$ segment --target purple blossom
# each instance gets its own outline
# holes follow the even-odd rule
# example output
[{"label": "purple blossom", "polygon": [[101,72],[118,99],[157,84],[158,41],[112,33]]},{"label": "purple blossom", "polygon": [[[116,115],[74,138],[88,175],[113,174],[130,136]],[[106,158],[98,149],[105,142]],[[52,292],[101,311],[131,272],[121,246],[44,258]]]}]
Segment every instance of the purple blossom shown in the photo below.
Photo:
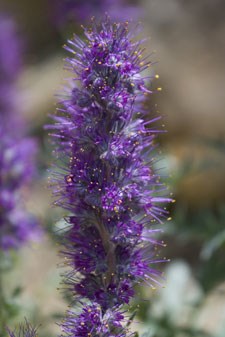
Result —
[{"label": "purple blossom", "polygon": [[4,128],[0,126],[0,137],[2,150],[0,154],[0,247],[6,250],[13,248],[18,248],[29,239],[34,238],[38,233],[38,227],[37,220],[25,210],[22,200],[22,189],[31,179],[35,170],[34,163],[34,159],[36,152],[36,143],[31,139],[15,139],[7,133],[5,132]]},{"label": "purple blossom", "polygon": [[62,324],[62,331],[67,335],[73,337],[84,337],[88,336],[97,337],[109,337],[107,336],[116,337],[127,337],[126,330],[123,326],[124,319],[124,315],[119,311],[113,311],[110,309],[103,313],[101,308],[98,304],[94,303],[91,305],[85,305],[82,310],[80,314],[75,315],[74,312],[69,312],[67,320]]},{"label": "purple blossom", "polygon": [[[141,74],[151,64],[143,55],[142,41],[135,42],[133,33],[129,32],[127,23],[121,24],[112,24],[108,18],[100,25],[93,23],[93,27],[85,30],[86,42],[75,36],[65,48],[73,55],[67,59],[67,68],[74,76],[61,99],[58,114],[54,117],[56,125],[48,127],[55,130],[52,137],[55,141],[57,158],[61,161],[60,170],[56,172],[53,181],[56,204],[71,212],[66,219],[66,235],[64,234],[64,248],[62,253],[71,269],[65,276],[64,281],[74,296],[82,304],[88,299],[92,305],[99,307],[99,311],[93,310],[96,315],[90,317],[85,303],[81,313],[78,317],[72,313],[62,326],[64,332],[69,336],[114,336],[111,330],[103,333],[105,315],[110,312],[112,320],[122,304],[127,304],[134,295],[134,285],[143,281],[151,287],[158,283],[160,272],[154,267],[165,260],[156,258],[155,251],[159,245],[164,245],[154,236],[159,232],[151,226],[160,222],[167,216],[167,211],[161,206],[172,200],[163,196],[166,192],[158,174],[154,170],[154,161],[152,153],[154,149],[153,141],[159,131],[149,126],[154,120],[146,122],[147,114],[142,105],[146,94],[151,94]],[[128,334],[122,330],[121,336]],[[116,332],[116,336],[120,336],[120,332]]]},{"label": "purple blossom", "polygon": [[102,209],[108,212],[118,212],[124,210],[124,207],[122,206],[123,202],[124,194],[123,190],[119,188],[116,188],[118,187],[113,185],[109,187],[106,187],[105,189],[105,193],[102,197],[101,199],[102,203]]}]

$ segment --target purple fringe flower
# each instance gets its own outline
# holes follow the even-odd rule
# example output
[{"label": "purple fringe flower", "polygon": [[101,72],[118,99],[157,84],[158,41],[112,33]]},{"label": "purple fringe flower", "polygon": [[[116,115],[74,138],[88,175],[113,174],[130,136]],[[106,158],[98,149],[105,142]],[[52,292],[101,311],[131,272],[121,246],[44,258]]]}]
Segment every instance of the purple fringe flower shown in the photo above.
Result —
[{"label": "purple fringe flower", "polygon": [[[56,204],[70,212],[66,220],[66,234],[64,233],[64,248],[62,253],[71,270],[65,275],[65,283],[79,303],[83,303],[83,308],[80,314],[76,315],[70,312],[68,318],[62,325],[63,332],[69,336],[124,336],[128,333],[121,327],[119,309],[124,304],[128,304],[134,295],[134,285],[143,282],[154,288],[161,273],[154,267],[166,260],[157,258],[156,251],[159,245],[165,245],[154,236],[160,231],[151,227],[156,223],[161,223],[167,212],[162,205],[171,202],[170,198],[164,197],[165,189],[153,167],[154,138],[159,131],[150,126],[156,119],[146,122],[147,114],[143,107],[145,96],[152,92],[146,87],[145,78],[140,74],[152,64],[143,55],[142,41],[135,41],[133,33],[128,30],[128,24],[112,24],[108,18],[100,26],[94,23],[91,29],[85,29],[86,41],[76,37],[69,41],[65,49],[71,53],[72,57],[67,59],[67,69],[74,75],[61,100],[57,115],[53,117],[56,125],[48,127],[56,130],[52,133],[55,140],[57,158],[61,161],[60,168],[55,174],[53,181]],[[85,305],[87,298],[91,304]]]},{"label": "purple fringe flower", "polygon": [[34,140],[25,136],[25,123],[17,107],[17,96],[15,82],[20,71],[21,57],[20,43],[16,33],[16,29],[15,24],[12,19],[5,15],[0,14],[0,19],[0,145],[1,149],[0,154],[0,249],[7,250],[12,248],[16,249],[29,239],[39,235],[40,231],[38,227],[37,220],[25,210],[23,203],[23,191],[34,175],[35,169],[35,157],[37,150],[37,145]]},{"label": "purple fringe flower", "polygon": [[103,337],[109,336],[112,337],[127,337],[127,332],[123,325],[124,319],[124,314],[117,310],[113,311],[109,309],[103,314],[101,307],[98,304],[94,303],[91,305],[85,305],[79,315],[75,315],[74,312],[69,312],[67,319],[62,325],[62,331],[69,336],[78,337],[84,336]]}]

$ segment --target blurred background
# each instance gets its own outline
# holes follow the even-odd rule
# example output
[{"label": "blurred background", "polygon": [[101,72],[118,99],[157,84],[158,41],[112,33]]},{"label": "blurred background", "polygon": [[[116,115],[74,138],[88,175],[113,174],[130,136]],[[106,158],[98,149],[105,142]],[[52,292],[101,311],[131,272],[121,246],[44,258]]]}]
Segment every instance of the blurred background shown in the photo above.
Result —
[{"label": "blurred background", "polygon": [[[160,76],[151,86],[162,87],[162,91],[152,96],[149,102],[149,111],[159,112],[163,117],[163,122],[168,132],[159,138],[162,159],[158,165],[166,176],[165,181],[176,200],[170,210],[171,220],[164,224],[164,240],[167,244],[162,253],[172,261],[164,265],[165,277],[164,287],[155,291],[142,287],[133,305],[139,308],[135,321],[134,328],[150,337],[187,337],[192,336],[225,337],[225,260],[224,256],[225,240],[225,126],[224,104],[225,100],[224,52],[225,24],[225,0],[138,0],[136,1],[124,1],[123,6],[128,10],[126,19],[141,21],[143,25],[143,35],[147,36],[146,48],[148,52],[153,52],[154,72]],[[63,71],[63,59],[66,55],[61,46],[73,33],[82,34],[81,24],[89,23],[91,14],[98,18],[107,10],[115,19],[122,20],[119,1],[109,1],[106,7],[98,4],[102,1],[82,0],[87,2],[86,8],[81,10],[75,0],[76,6],[65,0],[66,6],[62,5],[63,0],[41,0],[37,1],[21,0],[0,0],[0,10],[14,20],[17,28],[17,33],[22,42],[22,67],[15,84],[17,91],[17,103],[21,113],[27,124],[27,133],[36,139],[39,147],[37,158],[37,166],[38,172],[25,199],[27,208],[35,215],[44,228],[42,238],[34,244],[29,244],[14,253],[15,266],[2,275],[4,291],[8,299],[9,324],[13,326],[25,317],[37,324],[42,324],[39,336],[56,336],[60,328],[55,324],[65,312],[67,305],[62,293],[56,289],[60,287],[60,260],[54,237],[55,228],[60,227],[60,220],[65,214],[51,206],[52,202],[51,193],[48,188],[48,170],[51,164],[51,152],[48,134],[43,129],[44,124],[49,123],[48,114],[54,112],[56,99],[55,95],[61,88],[65,75]]]}]

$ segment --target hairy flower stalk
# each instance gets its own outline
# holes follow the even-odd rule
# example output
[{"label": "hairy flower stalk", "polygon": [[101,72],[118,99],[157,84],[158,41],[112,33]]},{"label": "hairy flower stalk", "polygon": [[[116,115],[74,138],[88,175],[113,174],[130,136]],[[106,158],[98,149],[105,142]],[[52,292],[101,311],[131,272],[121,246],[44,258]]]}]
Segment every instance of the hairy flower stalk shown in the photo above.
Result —
[{"label": "hairy flower stalk", "polygon": [[153,141],[158,131],[149,126],[158,118],[146,122],[147,114],[143,107],[145,95],[151,94],[145,83],[146,79],[140,74],[152,64],[143,55],[142,41],[135,41],[133,33],[128,30],[128,23],[112,24],[108,18],[100,25],[93,24],[92,28],[84,29],[86,41],[74,36],[64,48],[73,55],[67,59],[67,68],[73,76],[61,100],[57,115],[53,117],[55,121],[53,136],[56,142],[56,155],[61,162],[60,169],[55,174],[53,182],[57,205],[69,211],[64,234],[64,248],[62,253],[70,270],[65,276],[64,282],[81,305],[80,315],[70,312],[62,327],[63,334],[74,337],[87,336],[127,336],[129,333],[125,327],[128,319],[120,306],[129,303],[134,294],[134,286],[144,281],[153,288],[160,273],[154,266],[163,261],[156,257],[156,248],[164,243],[156,240],[155,235],[159,230],[152,228],[152,224],[160,222],[168,214],[161,205],[172,200],[161,195],[165,189],[159,181],[160,177],[154,172],[153,165],[154,161],[152,153],[154,149]]}]

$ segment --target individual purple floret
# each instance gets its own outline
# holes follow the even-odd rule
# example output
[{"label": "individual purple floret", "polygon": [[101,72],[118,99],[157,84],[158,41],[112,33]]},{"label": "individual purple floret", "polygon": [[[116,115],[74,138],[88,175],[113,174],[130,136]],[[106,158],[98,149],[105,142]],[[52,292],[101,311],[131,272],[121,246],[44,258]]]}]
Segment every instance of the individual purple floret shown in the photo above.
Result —
[{"label": "individual purple floret", "polygon": [[21,324],[19,328],[16,332],[15,330],[14,332],[8,329],[7,330],[9,337],[37,337],[37,329],[33,327],[25,320],[25,322],[22,326]]},{"label": "individual purple floret", "polygon": [[[128,23],[114,25],[108,18],[100,25],[93,24],[92,28],[85,30],[86,39],[82,40],[75,35],[65,48],[73,55],[67,59],[67,68],[72,74],[72,79],[61,100],[58,114],[54,117],[55,121],[53,136],[55,140],[57,158],[61,161],[60,168],[53,181],[56,204],[71,212],[66,219],[66,235],[64,230],[64,248],[62,253],[71,270],[65,275],[65,283],[78,301],[84,305],[81,314],[77,316],[71,313],[63,325],[63,332],[69,336],[114,336],[112,327],[103,334],[105,322],[110,316],[113,320],[121,305],[129,303],[134,294],[134,286],[143,281],[154,289],[160,273],[155,267],[158,263],[166,261],[158,258],[156,254],[159,245],[165,245],[154,236],[160,231],[153,228],[154,223],[160,223],[167,214],[163,205],[172,200],[163,196],[166,192],[158,174],[154,170],[153,141],[159,131],[150,126],[156,119],[146,122],[148,116],[142,105],[146,95],[152,92],[146,87],[145,78],[140,74],[152,64],[143,56],[142,41],[135,41],[133,34],[129,30]],[[99,307],[99,313],[94,309],[96,321],[88,316],[87,299],[93,305]],[[121,336],[128,333],[121,329]],[[120,336],[120,332],[116,332],[115,336]],[[116,319],[112,326],[116,326]]]},{"label": "individual purple floret", "polygon": [[[128,19],[135,18],[140,14],[140,10],[137,6],[131,5],[129,0],[66,0],[62,1],[60,0],[53,1],[54,5],[55,21],[57,24],[61,25],[69,21],[75,21],[81,22],[88,21],[93,16],[100,18],[104,16],[106,12],[109,13],[112,18],[116,20],[124,21]],[[50,0],[50,6],[52,3]]]}]

